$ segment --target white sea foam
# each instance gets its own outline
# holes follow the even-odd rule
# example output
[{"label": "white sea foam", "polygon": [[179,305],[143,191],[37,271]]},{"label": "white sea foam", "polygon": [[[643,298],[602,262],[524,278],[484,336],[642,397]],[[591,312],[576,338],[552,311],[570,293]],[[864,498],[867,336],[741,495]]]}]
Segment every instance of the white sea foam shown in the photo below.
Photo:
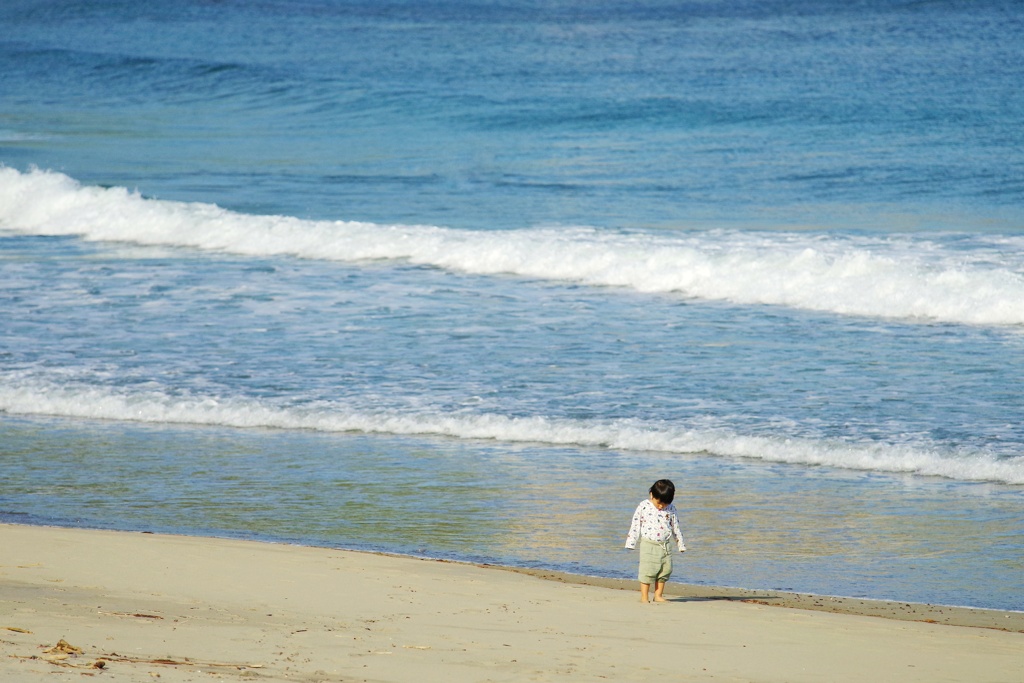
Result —
[{"label": "white sea foam", "polygon": [[370,259],[400,260],[473,274],[506,274],[737,303],[776,305],[848,315],[980,325],[1024,325],[1024,236],[993,236],[987,249],[955,247],[920,237],[863,237],[777,232],[702,232],[625,234],[581,228],[468,231],[429,226],[389,225],[336,221],[308,221],[291,217],[242,215],[212,205],[147,199],[123,188],[84,187],[60,173],[0,168],[0,228],[26,234],[77,235],[87,239],[197,248],[246,255],[282,255],[349,262]]},{"label": "white sea foam", "polygon": [[409,413],[355,409],[339,404],[320,404],[303,407],[280,407],[250,399],[221,399],[209,397],[173,397],[158,391],[126,393],[95,386],[61,386],[9,376],[0,381],[0,412],[15,415],[39,415],[152,423],[373,433],[401,435],[425,435],[519,443],[537,443],[564,446],[598,447],[621,451],[697,454],[890,473],[906,473],[968,481],[988,481],[1017,485],[1024,484],[1024,456],[999,458],[985,452],[961,450],[955,452],[926,444],[855,443],[770,436],[750,436],[704,426],[692,428],[634,420],[590,421],[538,417],[516,418],[495,414],[445,414],[428,412]]}]

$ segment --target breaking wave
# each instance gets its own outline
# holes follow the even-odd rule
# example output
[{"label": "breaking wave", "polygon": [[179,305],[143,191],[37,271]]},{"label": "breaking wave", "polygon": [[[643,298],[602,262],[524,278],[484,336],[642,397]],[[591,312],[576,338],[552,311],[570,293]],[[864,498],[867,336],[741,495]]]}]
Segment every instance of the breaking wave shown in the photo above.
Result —
[{"label": "breaking wave", "polygon": [[449,229],[435,226],[389,225],[240,214],[213,205],[149,199],[123,188],[84,187],[64,174],[35,170],[26,173],[0,167],[0,229],[25,234],[79,236],[83,239],[183,247],[253,256],[282,256],[350,262],[373,259],[396,260],[478,275],[510,275],[749,305],[773,305],[845,315],[976,325],[1024,325],[1024,237],[1012,235],[877,236],[790,232],[748,232],[730,231],[626,233],[585,228],[532,228],[510,231]]},{"label": "breaking wave", "polygon": [[493,414],[376,411],[323,402],[302,406],[279,406],[253,399],[173,396],[157,391],[127,393],[104,387],[51,385],[40,381],[9,378],[0,383],[0,412],[15,415],[38,415],[165,424],[182,424],[232,427],[433,436],[609,449],[621,451],[696,454],[889,473],[907,473],[968,481],[989,481],[1015,485],[1024,484],[1024,456],[1001,457],[975,450],[946,448],[929,444],[895,444],[737,434],[725,429],[697,428],[637,420],[592,421],[538,417],[519,418]]}]

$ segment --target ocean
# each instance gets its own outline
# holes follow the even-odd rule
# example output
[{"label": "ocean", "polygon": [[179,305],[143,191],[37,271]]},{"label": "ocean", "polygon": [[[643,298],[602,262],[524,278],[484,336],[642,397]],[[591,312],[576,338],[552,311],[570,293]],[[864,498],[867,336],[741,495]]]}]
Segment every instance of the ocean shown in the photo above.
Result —
[{"label": "ocean", "polygon": [[0,10],[0,521],[247,538],[633,578],[636,557],[622,548],[633,510],[655,479],[672,478],[688,547],[673,581],[1024,611],[1024,71],[1024,6],[1014,2],[793,0],[581,1],[170,0],[154,3],[8,0]]}]

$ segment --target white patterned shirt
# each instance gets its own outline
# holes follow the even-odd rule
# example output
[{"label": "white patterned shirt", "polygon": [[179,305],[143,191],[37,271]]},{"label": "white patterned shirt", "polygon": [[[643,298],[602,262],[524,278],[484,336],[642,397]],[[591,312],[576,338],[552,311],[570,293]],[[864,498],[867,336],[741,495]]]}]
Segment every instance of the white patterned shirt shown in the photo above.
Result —
[{"label": "white patterned shirt", "polygon": [[625,547],[632,550],[641,537],[657,543],[666,543],[675,537],[680,552],[686,551],[685,544],[678,523],[678,518],[675,506],[670,504],[660,511],[653,503],[649,498],[640,503],[634,514]]}]

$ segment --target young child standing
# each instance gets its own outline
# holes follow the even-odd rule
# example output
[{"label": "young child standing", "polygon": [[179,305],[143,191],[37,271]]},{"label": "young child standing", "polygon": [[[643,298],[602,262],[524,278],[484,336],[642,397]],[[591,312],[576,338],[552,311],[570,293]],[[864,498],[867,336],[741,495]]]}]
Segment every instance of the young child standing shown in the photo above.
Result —
[{"label": "young child standing", "polygon": [[626,549],[634,549],[640,541],[638,578],[640,582],[641,602],[648,604],[650,584],[655,584],[654,602],[664,602],[663,592],[666,583],[672,572],[672,551],[670,545],[674,536],[679,552],[685,552],[686,548],[679,528],[676,508],[672,503],[675,491],[674,484],[669,480],[664,479],[654,482],[649,491],[649,498],[640,503],[635,512],[625,545]]}]

